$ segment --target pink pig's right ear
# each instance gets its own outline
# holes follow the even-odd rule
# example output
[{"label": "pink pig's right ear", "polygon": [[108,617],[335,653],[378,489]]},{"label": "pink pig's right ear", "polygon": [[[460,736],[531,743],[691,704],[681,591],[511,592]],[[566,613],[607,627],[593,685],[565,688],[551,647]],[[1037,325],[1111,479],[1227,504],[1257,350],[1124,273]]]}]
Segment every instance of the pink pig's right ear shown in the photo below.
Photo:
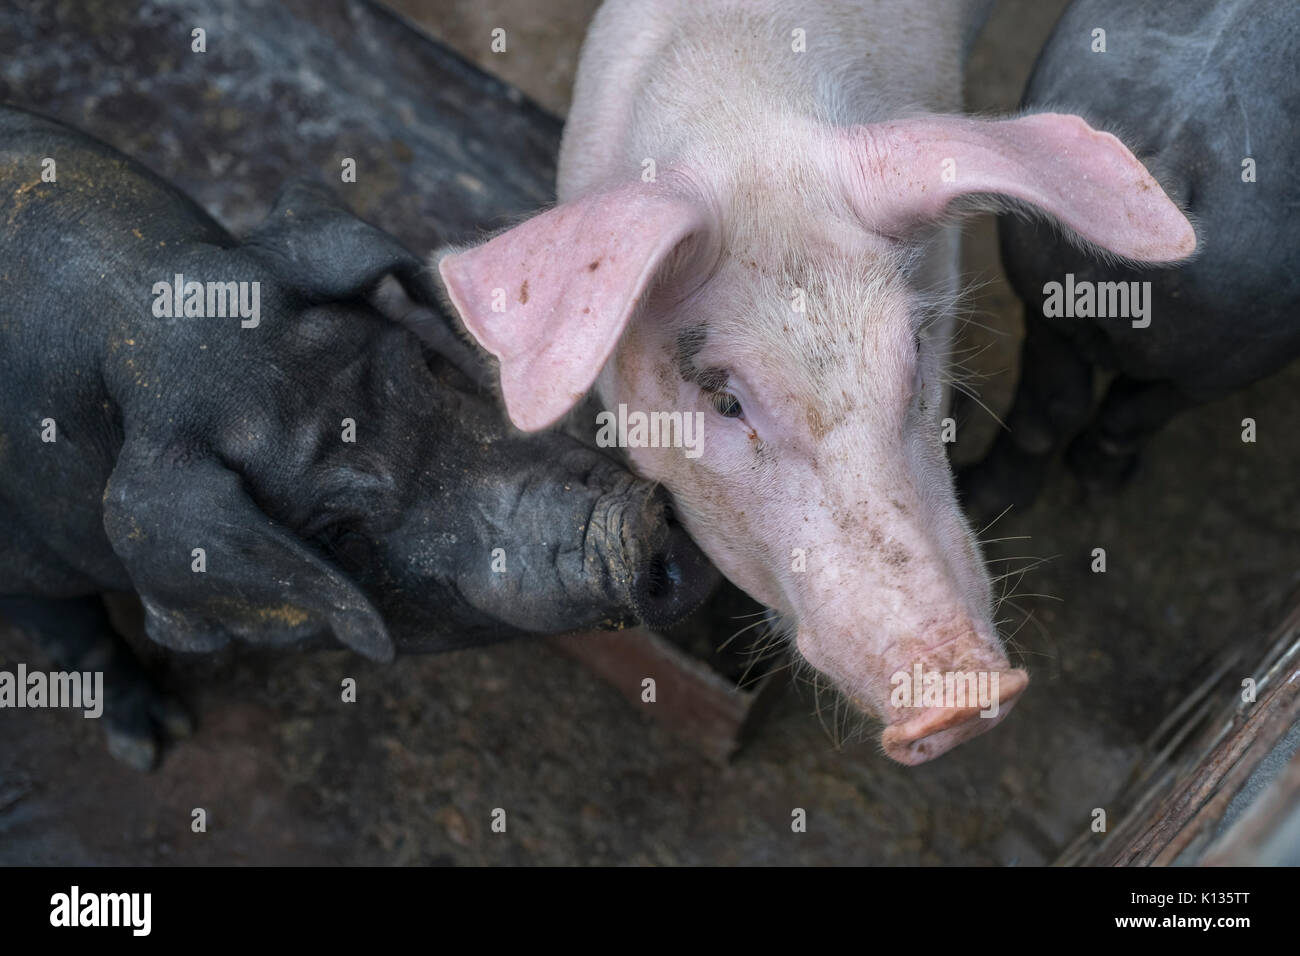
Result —
[{"label": "pink pig's right ear", "polygon": [[1076,115],[1044,113],[997,121],[960,116],[935,116],[853,127],[838,150],[848,197],[867,228],[898,237],[942,216],[955,198],[978,194],[994,194],[1020,200],[1055,218],[1076,236],[1115,255],[1141,262],[1173,262],[1193,254],[1197,238],[1188,220],[1141,163],[1114,135],[1094,129]]},{"label": "pink pig's right ear", "polygon": [[499,360],[502,389],[509,417],[520,428],[531,432],[554,423],[586,394],[615,348],[640,299],[673,251],[687,238],[708,228],[709,217],[704,205],[660,185],[639,183],[617,187],[557,206],[467,252],[447,256],[438,263],[450,299],[470,334]]}]

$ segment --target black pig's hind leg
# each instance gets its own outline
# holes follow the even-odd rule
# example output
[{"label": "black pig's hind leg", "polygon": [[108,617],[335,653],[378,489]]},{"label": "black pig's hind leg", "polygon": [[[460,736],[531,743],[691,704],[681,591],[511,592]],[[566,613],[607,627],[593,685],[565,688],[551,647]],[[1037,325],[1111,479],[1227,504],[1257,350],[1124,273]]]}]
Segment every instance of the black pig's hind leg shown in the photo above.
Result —
[{"label": "black pig's hind leg", "polygon": [[1071,443],[1066,456],[1067,465],[1089,492],[1113,492],[1123,486],[1136,472],[1140,448],[1173,417],[1192,404],[1178,389],[1168,382],[1143,382],[1120,375],[1112,382],[1092,424]]},{"label": "black pig's hind leg", "polygon": [[956,478],[963,506],[978,528],[999,516],[1008,506],[1030,507],[1043,487],[1049,462],[1067,438],[1087,422],[1092,406],[1092,366],[1079,355],[1076,345],[1052,329],[1030,319],[1022,351],[1020,379],[1006,425],[983,460],[961,471]]},{"label": "black pig's hind leg", "polygon": [[157,764],[161,734],[175,737],[188,735],[192,728],[191,719],[182,706],[155,686],[126,642],[115,632],[101,598],[97,596],[70,599],[0,596],[0,615],[33,640],[57,671],[102,672],[104,701],[101,719],[111,755],[136,769],[149,770]]}]

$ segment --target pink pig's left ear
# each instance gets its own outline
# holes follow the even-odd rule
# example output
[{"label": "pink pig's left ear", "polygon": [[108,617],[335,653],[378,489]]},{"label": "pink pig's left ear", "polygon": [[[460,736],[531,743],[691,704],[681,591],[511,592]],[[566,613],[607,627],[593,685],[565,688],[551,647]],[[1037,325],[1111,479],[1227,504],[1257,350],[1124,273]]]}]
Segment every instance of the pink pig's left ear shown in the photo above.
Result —
[{"label": "pink pig's left ear", "polygon": [[616,187],[557,206],[467,252],[447,256],[438,263],[450,299],[470,334],[499,360],[502,390],[510,418],[521,430],[537,430],[556,422],[588,391],[615,348],[640,299],[674,250],[688,237],[705,231],[712,220],[703,204],[661,185],[638,183]]},{"label": "pink pig's left ear", "polygon": [[955,198],[975,194],[996,194],[1027,202],[1058,220],[1084,240],[1129,260],[1166,263],[1188,257],[1196,248],[1196,236],[1190,223],[1141,163],[1114,135],[1093,129],[1079,116],[1044,113],[998,121],[956,116],[933,116],[852,128],[836,150],[850,203],[868,228],[889,235],[904,235],[923,223],[935,221]]}]

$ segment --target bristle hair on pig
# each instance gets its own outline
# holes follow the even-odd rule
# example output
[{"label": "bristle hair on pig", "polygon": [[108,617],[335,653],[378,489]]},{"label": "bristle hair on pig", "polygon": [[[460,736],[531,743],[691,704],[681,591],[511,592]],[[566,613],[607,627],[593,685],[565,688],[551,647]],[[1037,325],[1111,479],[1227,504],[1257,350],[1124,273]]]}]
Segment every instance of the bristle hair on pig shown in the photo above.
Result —
[{"label": "bristle hair on pig", "polygon": [[[1029,207],[1093,247],[1136,262],[1171,262],[1190,255],[1197,241],[1189,222],[1123,142],[1074,116],[1045,113],[998,120],[960,115],[963,58],[984,4],[901,0],[778,2],[608,0],[596,14],[584,47],[559,161],[557,206],[465,252],[437,258],[440,275],[467,331],[497,359],[504,400],[513,422],[525,431],[549,427],[593,387],[603,407],[706,413],[703,455],[691,461],[676,449],[628,448],[635,469],[668,487],[689,531],[725,575],[780,616],[800,655],[865,712],[882,720],[884,753],[907,764],[929,760],[1000,721],[1029,680],[1006,656],[994,620],[991,582],[974,535],[958,504],[940,435],[953,316],[949,304],[958,290],[955,216],[964,204],[990,196]],[[982,674],[999,698],[990,705],[907,693],[913,673],[934,674],[949,687]]]}]

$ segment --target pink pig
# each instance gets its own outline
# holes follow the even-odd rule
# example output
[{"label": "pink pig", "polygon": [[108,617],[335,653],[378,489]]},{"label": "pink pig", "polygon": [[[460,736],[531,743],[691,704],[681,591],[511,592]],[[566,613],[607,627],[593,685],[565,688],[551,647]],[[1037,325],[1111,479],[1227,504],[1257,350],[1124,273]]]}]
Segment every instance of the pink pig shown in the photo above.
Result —
[{"label": "pink pig", "polygon": [[[903,0],[800,2],[770,0],[607,0],[587,36],[560,159],[557,206],[477,247],[441,257],[439,271],[468,332],[499,360],[502,393],[511,419],[524,430],[544,429],[566,414],[594,385],[605,407],[706,413],[702,456],[691,458],[674,448],[630,448],[634,468],[669,488],[689,531],[728,578],[779,613],[800,654],[864,711],[884,720],[883,751],[903,763],[923,763],[997,723],[1029,682],[1025,671],[1011,668],[992,619],[992,587],[975,536],[958,506],[940,432],[957,272],[956,206],[969,197],[1000,197],[1052,217],[1081,241],[1132,261],[1165,262],[1189,256],[1197,240],[1184,216],[1122,142],[1070,115],[1044,114],[995,121],[959,116],[963,52],[979,3]],[[995,700],[908,693],[922,674],[985,682]]]}]

